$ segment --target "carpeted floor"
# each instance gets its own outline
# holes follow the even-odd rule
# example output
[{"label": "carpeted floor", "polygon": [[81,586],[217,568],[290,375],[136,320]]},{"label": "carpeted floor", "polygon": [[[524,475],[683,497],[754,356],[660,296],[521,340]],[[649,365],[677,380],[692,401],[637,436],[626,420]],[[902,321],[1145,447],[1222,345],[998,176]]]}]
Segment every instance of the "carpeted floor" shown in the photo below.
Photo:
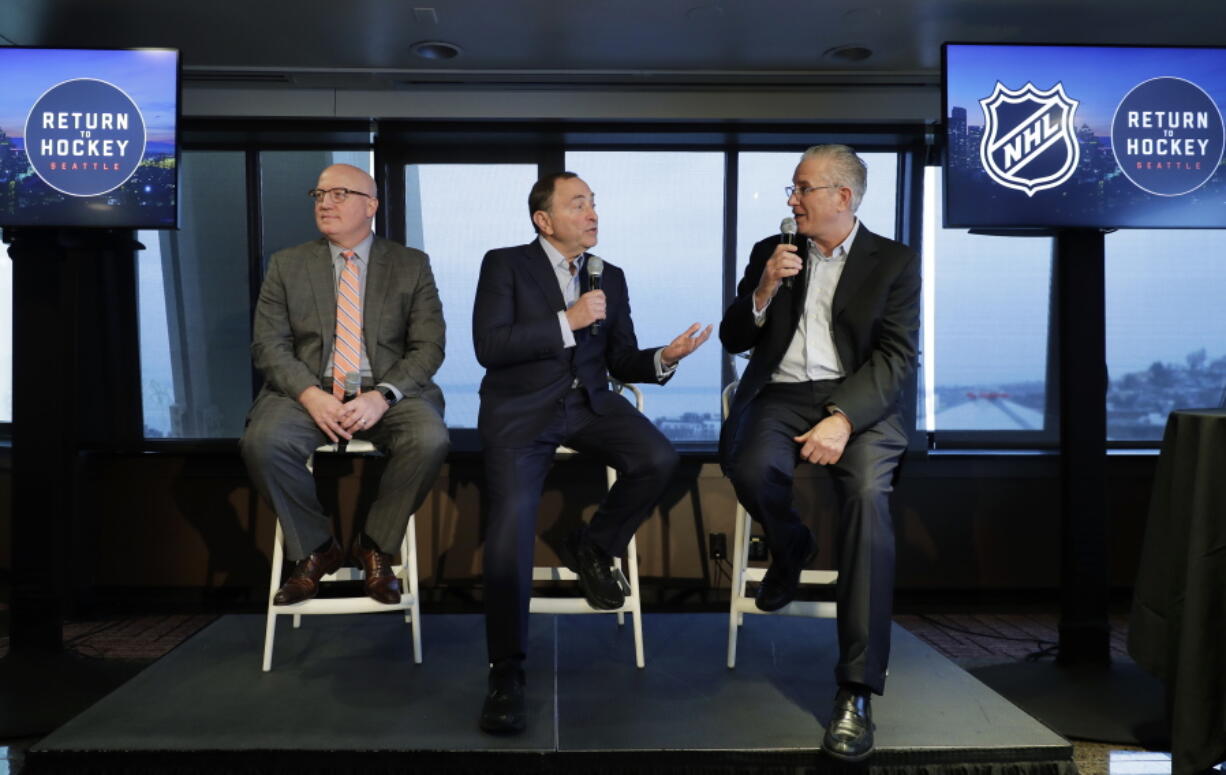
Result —
[{"label": "carpeted floor", "polygon": [[[977,613],[901,615],[896,617],[897,622],[959,665],[983,679],[983,673],[1016,665],[1054,666],[1055,647],[1058,639],[1058,614],[1050,612],[1023,613]],[[1079,738],[1057,729],[1074,743],[1074,761],[1081,775],[1107,775],[1110,771],[1110,759],[1112,751],[1140,751],[1151,750],[1135,742],[1108,742]],[[1120,614],[1111,617],[1110,656],[1114,666],[1135,667],[1126,650],[1128,615]],[[998,686],[993,687],[1012,700],[1018,701]],[[1138,764],[1130,763],[1128,772],[1132,773]],[[1152,708],[1157,714],[1161,708]]]}]

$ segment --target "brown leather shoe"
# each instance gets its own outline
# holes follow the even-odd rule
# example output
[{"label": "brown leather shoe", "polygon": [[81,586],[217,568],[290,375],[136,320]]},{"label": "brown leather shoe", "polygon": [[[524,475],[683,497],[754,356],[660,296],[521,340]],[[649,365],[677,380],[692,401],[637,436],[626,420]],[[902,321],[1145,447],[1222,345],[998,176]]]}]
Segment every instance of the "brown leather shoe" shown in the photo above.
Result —
[{"label": "brown leather shoe", "polygon": [[273,599],[274,605],[289,605],[313,598],[318,592],[320,579],[327,574],[333,573],[340,568],[343,557],[343,551],[339,544],[333,541],[325,551],[313,553],[306,558],[297,562],[289,577],[276,593]]},{"label": "brown leather shoe", "polygon": [[389,605],[399,603],[401,598],[399,581],[392,571],[393,556],[375,549],[365,547],[360,539],[355,541],[353,553],[365,575],[364,588],[367,595],[378,602]]}]

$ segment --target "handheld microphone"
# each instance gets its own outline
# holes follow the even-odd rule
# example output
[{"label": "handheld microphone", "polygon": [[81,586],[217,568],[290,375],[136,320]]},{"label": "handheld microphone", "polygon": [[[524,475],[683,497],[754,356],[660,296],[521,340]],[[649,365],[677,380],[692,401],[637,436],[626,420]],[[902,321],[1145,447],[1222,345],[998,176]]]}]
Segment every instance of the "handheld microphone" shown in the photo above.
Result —
[{"label": "handheld microphone", "polygon": [[358,393],[360,386],[360,372],[347,372],[344,377],[343,388],[344,395],[343,402],[347,402],[353,400]]},{"label": "handheld microphone", "polygon": [[[593,255],[589,255],[587,259],[586,268],[589,281],[589,290],[600,290],[602,285],[603,261],[600,257]],[[591,333],[595,335],[599,334],[601,321],[597,320],[592,323],[591,328]]]},{"label": "handheld microphone", "polygon": [[[357,396],[360,386],[360,373],[355,371],[345,373],[343,387],[344,395],[342,401],[347,402],[351,401]],[[337,451],[341,453],[345,453],[347,446],[347,440],[342,437],[337,441]]]},{"label": "handheld microphone", "polygon": [[[795,236],[797,233],[797,225],[794,217],[786,217],[781,221],[780,230],[780,243],[790,245],[795,244]],[[782,284],[789,289],[793,286],[793,276],[785,277]]]}]

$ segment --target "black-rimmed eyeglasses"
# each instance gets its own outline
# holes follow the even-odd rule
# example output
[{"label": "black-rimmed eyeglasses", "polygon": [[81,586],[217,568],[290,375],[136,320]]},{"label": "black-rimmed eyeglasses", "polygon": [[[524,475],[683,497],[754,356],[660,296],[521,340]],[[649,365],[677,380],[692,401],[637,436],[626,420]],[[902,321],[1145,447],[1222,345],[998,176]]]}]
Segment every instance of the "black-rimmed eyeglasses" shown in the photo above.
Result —
[{"label": "black-rimmed eyeglasses", "polygon": [[307,192],[308,196],[317,204],[322,202],[326,196],[329,202],[335,204],[343,203],[351,195],[370,197],[371,195],[363,192],[342,187],[335,187],[337,188],[325,189],[315,188]]}]

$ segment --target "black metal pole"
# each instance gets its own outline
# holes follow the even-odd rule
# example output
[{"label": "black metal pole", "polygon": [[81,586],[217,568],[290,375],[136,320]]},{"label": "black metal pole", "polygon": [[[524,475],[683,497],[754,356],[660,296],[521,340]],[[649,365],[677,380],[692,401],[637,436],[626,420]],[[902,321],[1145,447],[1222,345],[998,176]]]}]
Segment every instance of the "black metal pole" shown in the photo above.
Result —
[{"label": "black metal pole", "polygon": [[1061,606],[1058,661],[1063,664],[1109,662],[1109,573],[1107,551],[1108,523],[1106,501],[1106,411],[1105,252],[1103,231],[1088,229],[1068,229],[1056,234],[1054,260],[1056,321],[1059,326],[1059,384],[1060,406],[1062,509]]}]

